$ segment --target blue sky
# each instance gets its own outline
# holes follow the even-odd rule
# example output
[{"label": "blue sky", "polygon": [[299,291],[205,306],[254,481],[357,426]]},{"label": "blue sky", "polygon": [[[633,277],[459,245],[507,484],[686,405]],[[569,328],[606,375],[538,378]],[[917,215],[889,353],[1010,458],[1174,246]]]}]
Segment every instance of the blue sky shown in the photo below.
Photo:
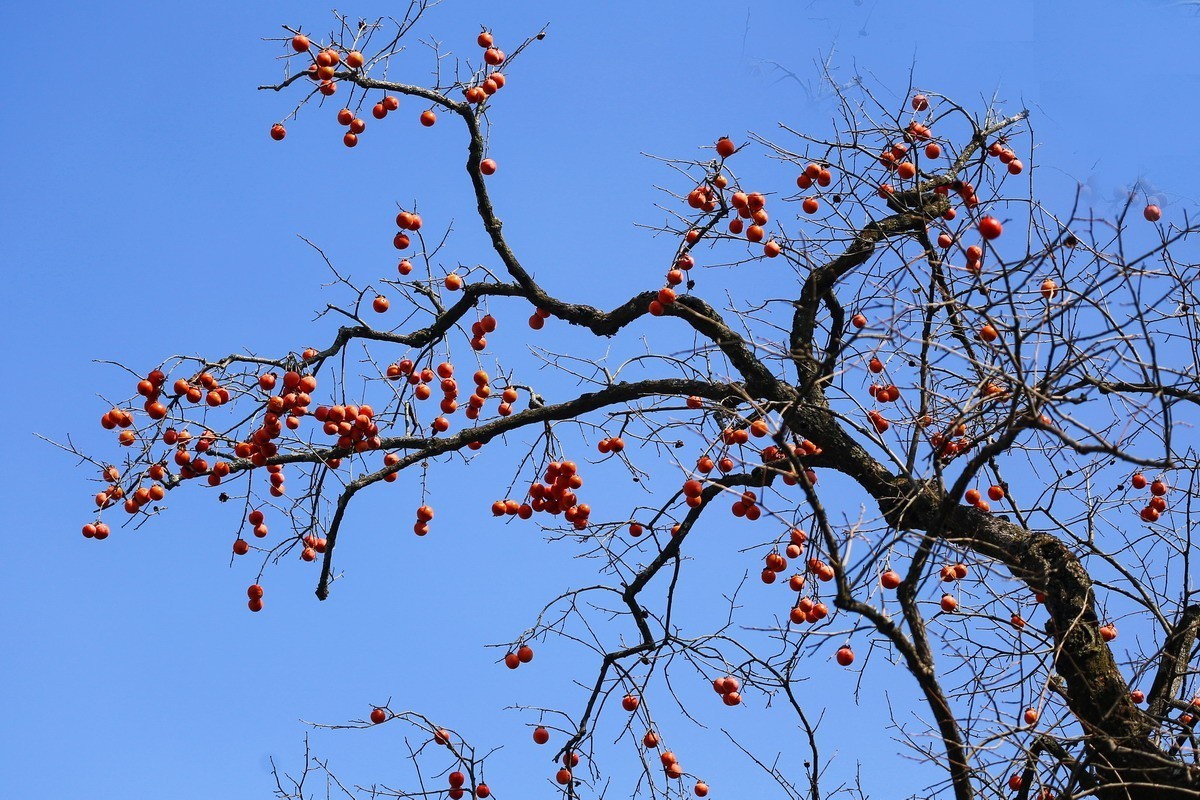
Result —
[{"label": "blue sky", "polygon": [[[487,257],[463,200],[461,135],[448,124],[422,130],[407,100],[396,124],[372,126],[354,151],[342,147],[332,108],[304,112],[280,145],[266,137],[271,123],[291,111],[291,98],[254,89],[279,77],[278,46],[260,41],[286,23],[324,31],[333,20],[325,4],[304,3],[59,3],[52,9],[10,3],[0,14],[9,36],[0,205],[0,255],[6,279],[0,411],[10,424],[0,468],[11,495],[0,667],[9,687],[0,724],[0,796],[261,797],[270,792],[269,759],[297,766],[308,721],[359,719],[390,697],[470,734],[481,749],[507,744],[490,766],[509,797],[550,792],[544,754],[528,744],[526,724],[537,718],[505,707],[572,702],[572,679],[590,681],[592,660],[562,644],[545,645],[531,668],[511,673],[493,663],[504,651],[481,647],[515,638],[557,590],[589,580],[590,566],[563,544],[547,545],[528,529],[492,525],[486,508],[511,477],[511,464],[495,453],[455,478],[430,476],[439,536],[401,537],[420,493],[412,481],[366,497],[350,519],[342,582],[326,604],[311,596],[316,572],[290,560],[268,571],[268,611],[250,616],[242,594],[254,567],[228,563],[235,514],[204,496],[172,497],[169,515],[98,545],[77,534],[91,513],[92,475],[33,435],[72,440],[88,451],[116,449],[95,420],[132,385],[112,359],[144,370],[173,353],[281,352],[327,341],[330,324],[311,322],[329,275],[295,234],[310,238],[358,276],[390,268],[393,205],[419,198],[428,220],[456,221],[458,258],[469,265]],[[446,0],[419,30],[467,53],[482,22],[509,44],[549,23],[549,36],[516,65],[493,118],[494,196],[512,242],[548,289],[602,306],[654,281],[667,246],[634,225],[661,220],[655,189],[671,175],[641,154],[690,157],[721,135],[779,134],[776,124],[825,126],[833,106],[809,91],[826,56],[839,78],[858,72],[901,99],[910,81],[980,109],[994,97],[1005,110],[1030,108],[1043,201],[1068,203],[1070,186],[1082,181],[1105,209],[1136,179],[1151,187],[1169,214],[1195,206],[1197,180],[1194,48],[1200,16],[1169,1],[1012,3],[977,11],[960,2],[684,3],[492,3]],[[351,781],[405,780],[400,734],[380,730],[315,734],[314,742]],[[768,750],[793,748],[755,728],[760,710],[742,709],[702,731],[676,726],[674,744],[697,764],[717,764],[723,724]],[[865,731],[861,710],[826,724],[844,774],[863,740],[891,748],[886,731]],[[753,767],[731,757],[708,778],[719,797],[754,782]],[[821,667],[813,698],[853,691],[853,677]],[[629,491],[619,470],[595,467],[598,497]],[[366,17],[396,12],[395,4],[364,0],[341,10]],[[745,571],[738,565],[700,566],[716,587]],[[502,319],[517,345],[527,340],[521,313]],[[698,592],[693,614],[720,614],[720,604]],[[899,668],[873,686],[904,686]],[[765,157],[746,170],[770,174]]]}]

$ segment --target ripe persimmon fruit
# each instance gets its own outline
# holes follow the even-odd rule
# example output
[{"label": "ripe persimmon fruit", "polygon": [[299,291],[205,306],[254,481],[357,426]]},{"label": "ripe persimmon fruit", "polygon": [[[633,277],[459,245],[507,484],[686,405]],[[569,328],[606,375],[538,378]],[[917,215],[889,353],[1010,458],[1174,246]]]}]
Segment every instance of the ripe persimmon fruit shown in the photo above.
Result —
[{"label": "ripe persimmon fruit", "polygon": [[993,240],[997,238],[1002,234],[1003,228],[1001,223],[993,217],[989,216],[984,216],[979,222],[977,226],[980,233],[986,240]]}]

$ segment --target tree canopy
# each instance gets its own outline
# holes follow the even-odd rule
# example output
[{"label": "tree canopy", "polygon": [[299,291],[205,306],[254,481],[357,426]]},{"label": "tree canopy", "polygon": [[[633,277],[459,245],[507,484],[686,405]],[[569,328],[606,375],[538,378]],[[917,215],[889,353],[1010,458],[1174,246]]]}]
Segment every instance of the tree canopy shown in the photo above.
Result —
[{"label": "tree canopy", "polygon": [[[1190,798],[1200,795],[1193,726],[1200,707],[1193,670],[1200,616],[1189,576],[1200,343],[1195,327],[1195,224],[1139,187],[1110,215],[1092,208],[1082,189],[1066,206],[1042,204],[1032,114],[1022,107],[952,98],[925,84],[893,93],[870,81],[820,76],[834,109],[829,123],[787,119],[772,136],[741,131],[705,138],[699,150],[654,156],[657,207],[640,215],[657,254],[612,304],[597,303],[611,251],[602,232],[561,246],[561,263],[530,263],[506,221],[506,203],[539,202],[552,219],[618,200],[620,188],[598,186],[591,198],[552,198],[529,186],[503,197],[491,187],[506,174],[500,122],[491,116],[553,40],[543,28],[511,42],[483,27],[474,42],[439,43],[431,3],[412,2],[404,19],[337,18],[331,31],[291,26],[273,40],[283,75],[263,82],[261,102],[285,109],[265,131],[283,149],[307,126],[337,120],[341,148],[426,128],[461,148],[455,181],[469,200],[450,217],[411,197],[386,210],[392,257],[369,256],[347,269],[338,253],[307,242],[328,274],[312,329],[296,334],[294,347],[214,352],[166,357],[152,364],[123,364],[135,377],[99,417],[112,442],[103,452],[64,443],[98,482],[83,535],[94,541],[169,524],[175,494],[197,492],[240,520],[226,539],[251,612],[271,615],[275,575],[304,570],[318,599],[337,604],[344,550],[371,550],[380,536],[410,538],[405,558],[419,561],[426,540],[467,535],[439,525],[444,507],[468,508],[475,528],[545,540],[537,569],[570,559],[559,590],[495,652],[496,668],[555,673],[574,652],[565,683],[521,694],[511,747],[544,747],[547,793],[724,796],[738,790],[673,743],[731,713],[785,719],[793,738],[775,748],[730,734],[728,748],[795,798],[858,796],[857,760],[823,749],[822,720],[849,711],[874,671],[901,688],[852,712],[887,720],[898,752],[856,756],[881,770],[891,758],[921,762],[920,782],[896,791],[957,798]],[[274,769],[279,797],[310,797],[316,782],[351,796],[511,796],[486,773],[506,753],[470,734],[470,720],[437,720],[422,708],[422,691],[404,684],[343,726],[403,731],[410,783],[344,785],[318,754]],[[469,621],[422,648],[479,647]],[[354,507],[379,496],[387,530],[354,516]],[[396,601],[411,609],[426,601],[395,585]],[[585,249],[592,269],[564,282]],[[834,671],[859,677],[822,691]],[[525,136],[554,136],[535,119]],[[420,158],[420,141],[405,143],[406,158]]]}]

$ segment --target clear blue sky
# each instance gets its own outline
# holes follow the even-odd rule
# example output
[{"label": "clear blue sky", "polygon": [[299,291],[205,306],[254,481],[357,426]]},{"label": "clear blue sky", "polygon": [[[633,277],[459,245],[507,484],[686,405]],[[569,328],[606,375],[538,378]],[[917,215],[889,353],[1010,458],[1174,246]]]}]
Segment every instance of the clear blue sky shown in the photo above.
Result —
[{"label": "clear blue sky", "polygon": [[[512,704],[568,706],[579,697],[570,680],[591,681],[593,661],[562,643],[541,647],[534,668],[512,673],[491,663],[503,652],[481,647],[517,636],[556,590],[588,580],[589,568],[568,545],[547,546],[529,529],[491,524],[487,506],[512,476],[500,454],[473,467],[464,485],[433,476],[437,536],[405,536],[418,492],[412,480],[372,493],[350,519],[341,564],[347,575],[326,604],[312,597],[316,571],[290,560],[268,573],[268,611],[249,615],[242,596],[254,567],[228,563],[235,514],[205,496],[170,497],[170,514],[98,545],[77,533],[91,513],[91,477],[33,432],[99,451],[116,449],[95,421],[107,407],[98,396],[124,397],[131,383],[107,358],[144,369],[175,353],[281,352],[327,341],[328,325],[310,322],[328,274],[294,234],[304,234],[358,275],[390,270],[393,203],[419,198],[430,220],[455,218],[464,238],[455,257],[470,265],[486,257],[461,196],[463,137],[450,124],[421,130],[410,102],[396,124],[372,126],[354,151],[343,149],[332,112],[304,113],[281,145],[267,139],[268,126],[291,109],[291,99],[254,89],[279,77],[278,47],[259,41],[287,23],[325,31],[333,20],[323,2],[6,5],[1,15],[9,67],[0,119],[0,261],[5,272],[0,415],[9,422],[0,469],[10,495],[0,665],[7,687],[0,715],[0,797],[247,798],[269,795],[268,758],[297,767],[307,720],[332,722],[361,717],[389,697],[469,734],[481,749],[507,744],[488,767],[506,797],[549,795],[547,753],[529,745],[523,713],[502,710]],[[848,2],[505,3],[446,0],[420,29],[467,53],[480,23],[492,26],[502,46],[549,24],[550,35],[514,68],[494,115],[495,199],[513,242],[550,289],[601,305],[657,281],[666,246],[633,226],[660,218],[652,185],[671,176],[639,153],[689,157],[720,136],[826,124],[832,107],[769,66],[774,61],[815,86],[817,59],[829,54],[839,77],[859,71],[901,96],[910,80],[978,109],[995,96],[1007,110],[1030,107],[1048,205],[1073,181],[1089,181],[1101,207],[1137,178],[1153,186],[1169,212],[1195,204],[1199,16],[1171,2],[1014,2],[1003,4]],[[706,719],[706,732],[675,724],[670,742],[693,770],[703,763],[718,798],[761,780],[739,756],[718,765],[722,725],[795,761],[797,740],[786,723],[762,723],[781,737],[761,743],[752,726],[770,712],[748,708]],[[351,781],[407,782],[398,733],[372,730],[315,735],[314,745]],[[827,751],[845,776],[864,741],[893,752],[877,707],[827,722]],[[812,700],[853,689],[853,677],[818,663],[806,694]],[[627,479],[611,466],[594,468],[597,496],[619,496]],[[395,12],[398,4],[358,0],[339,9],[365,18]],[[746,568],[694,564],[723,589]],[[903,690],[908,677],[898,669],[867,681],[870,690]],[[505,318],[519,365],[522,313]],[[884,788],[894,777],[867,773],[867,786]],[[720,607],[697,600],[697,615]]]}]

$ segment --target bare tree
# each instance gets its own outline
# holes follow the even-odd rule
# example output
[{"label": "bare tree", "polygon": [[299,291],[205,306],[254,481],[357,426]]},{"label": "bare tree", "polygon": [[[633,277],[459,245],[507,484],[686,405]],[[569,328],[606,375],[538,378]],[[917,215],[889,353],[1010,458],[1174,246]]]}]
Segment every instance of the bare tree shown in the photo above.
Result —
[{"label": "bare tree", "polygon": [[[397,215],[398,268],[363,286],[318,251],[336,278],[322,315],[343,319],[331,341],[300,353],[170,358],[140,379],[135,396],[104,414],[102,424],[118,432],[124,463],[79,452],[99,470],[98,516],[83,535],[104,539],[113,513],[140,525],[166,493],[204,482],[246,506],[234,553],[260,555],[263,570],[248,594],[251,610],[262,609],[266,568],[290,554],[319,563],[316,596],[329,598],[339,551],[350,501],[409,470],[424,473],[507,441],[515,473],[509,496],[479,506],[584,544],[598,565],[596,583],[552,598],[505,658],[512,669],[533,658],[529,644],[555,635],[593,643],[596,670],[577,708],[540,710],[559,734],[557,781],[568,796],[603,793],[604,756],[593,736],[601,714],[619,716],[644,770],[626,781],[630,793],[708,793],[666,752],[649,712],[660,673],[710,681],[728,706],[761,692],[795,715],[809,739],[798,777],[756,758],[794,798],[855,795],[852,777],[830,778],[809,710],[792,690],[807,661],[829,658],[858,670],[868,650],[903,663],[918,690],[933,738],[905,742],[943,772],[932,797],[1200,798],[1192,730],[1199,607],[1189,581],[1196,453],[1187,424],[1200,396],[1195,265],[1184,248],[1197,229],[1187,220],[1162,220],[1161,208],[1136,188],[1113,219],[1083,207],[1051,210],[1038,203],[1027,112],[968,108],[931,91],[909,93],[897,109],[859,82],[829,84],[838,101],[838,123],[825,134],[783,127],[774,139],[719,140],[707,159],[661,159],[674,177],[662,204],[662,287],[636,291],[608,310],[546,292],[510,244],[489,193],[488,111],[505,93],[505,76],[545,34],[540,32],[505,54],[484,30],[475,53],[457,59],[429,40],[434,77],[427,87],[388,79],[389,66],[432,3],[414,1],[401,21],[341,19],[324,39],[287,29],[283,80],[263,88],[298,96],[294,113],[270,130],[280,140],[296,112],[337,96],[347,145],[408,98],[425,104],[420,123],[459,126],[478,221],[491,243],[490,265],[454,268],[453,237],[431,234],[414,208]],[[758,524],[762,543],[751,550],[764,583],[786,583],[785,619],[739,620],[702,633],[683,630],[673,616],[677,583],[697,532],[725,523],[724,511]],[[279,797],[304,798],[310,772],[348,796],[487,795],[479,755],[462,737],[413,711],[382,708],[352,726],[409,725],[416,787],[344,786],[308,752],[298,777],[277,773]],[[539,375],[448,361],[451,341],[485,355],[504,311],[527,304],[534,330],[570,327],[606,341],[642,321],[648,349],[620,365],[547,346]],[[593,439],[599,456],[621,461],[646,492],[622,509],[594,513],[584,500],[582,454]],[[768,299],[705,297],[706,267],[748,271],[770,263]],[[737,178],[737,162],[766,155],[799,187],[794,195],[761,192]],[[454,772],[435,787],[419,770],[430,752],[448,753]],[[625,634],[621,647],[602,646],[590,626],[598,608]],[[432,498],[411,517],[417,536],[436,528]],[[1117,619],[1141,635],[1118,638]]]}]

